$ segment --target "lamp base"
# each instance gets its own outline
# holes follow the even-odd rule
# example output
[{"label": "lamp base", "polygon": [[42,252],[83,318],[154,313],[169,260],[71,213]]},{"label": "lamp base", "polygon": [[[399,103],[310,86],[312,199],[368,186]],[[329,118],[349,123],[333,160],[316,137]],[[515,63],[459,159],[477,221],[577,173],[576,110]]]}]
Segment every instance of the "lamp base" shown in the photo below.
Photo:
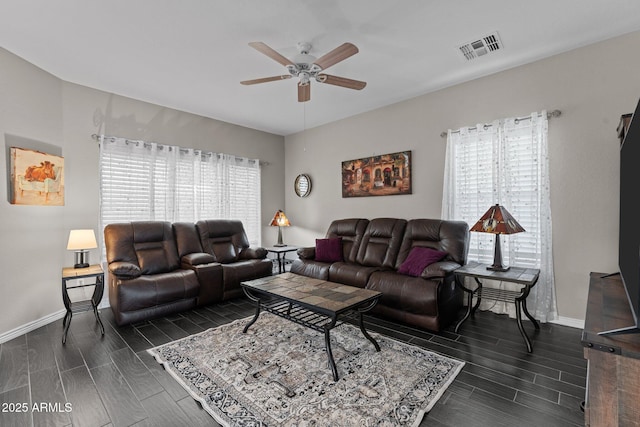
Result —
[{"label": "lamp base", "polygon": [[75,251],[75,261],[74,268],[78,269],[79,268],[86,268],[90,266],[89,262],[89,251],[87,250],[77,250],[79,251]]},{"label": "lamp base", "polygon": [[495,237],[494,256],[494,260],[493,265],[487,266],[487,270],[502,272],[508,271],[511,268],[502,264],[502,259],[500,239],[500,235],[496,233]]},{"label": "lamp base", "polygon": [[281,226],[278,226],[278,232],[277,243],[272,246],[277,247],[282,247],[287,246],[287,245],[283,243],[282,233]]},{"label": "lamp base", "polygon": [[501,272],[505,272],[509,270],[510,268],[510,266],[487,266],[486,269],[488,270]]}]

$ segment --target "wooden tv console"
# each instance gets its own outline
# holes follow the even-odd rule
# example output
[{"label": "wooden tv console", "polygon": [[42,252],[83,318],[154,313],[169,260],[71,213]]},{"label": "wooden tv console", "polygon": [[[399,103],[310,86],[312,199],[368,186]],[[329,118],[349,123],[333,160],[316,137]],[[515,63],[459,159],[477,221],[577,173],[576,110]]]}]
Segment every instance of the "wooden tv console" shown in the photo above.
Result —
[{"label": "wooden tv console", "polygon": [[626,327],[633,324],[633,318],[622,282],[619,275],[604,277],[605,273],[592,273],[590,275],[590,283],[585,324],[582,336],[582,343],[584,347],[584,356],[588,362],[585,404],[585,425],[593,427],[604,426],[640,426],[640,352],[640,334],[601,336],[598,332]]}]

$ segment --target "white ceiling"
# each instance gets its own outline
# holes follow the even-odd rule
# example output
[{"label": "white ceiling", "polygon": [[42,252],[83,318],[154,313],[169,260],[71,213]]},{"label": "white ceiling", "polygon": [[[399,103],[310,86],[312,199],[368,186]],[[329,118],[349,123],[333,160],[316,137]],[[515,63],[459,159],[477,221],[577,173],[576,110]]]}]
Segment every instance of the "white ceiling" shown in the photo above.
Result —
[{"label": "white ceiling", "polygon": [[[0,0],[0,46],[66,81],[149,102],[277,134],[286,135],[340,119],[612,37],[640,29],[640,0],[394,0]],[[283,66],[248,46],[251,41],[262,41],[288,58],[296,54],[296,42],[306,41],[312,44],[311,54],[318,57],[347,41],[356,45],[361,52],[326,70],[330,74],[366,81],[368,85],[361,91],[312,82],[310,103],[298,103],[295,78],[244,87],[239,81],[287,73]],[[503,50],[469,61],[463,59],[457,46],[477,39],[497,30],[503,43]]]}]

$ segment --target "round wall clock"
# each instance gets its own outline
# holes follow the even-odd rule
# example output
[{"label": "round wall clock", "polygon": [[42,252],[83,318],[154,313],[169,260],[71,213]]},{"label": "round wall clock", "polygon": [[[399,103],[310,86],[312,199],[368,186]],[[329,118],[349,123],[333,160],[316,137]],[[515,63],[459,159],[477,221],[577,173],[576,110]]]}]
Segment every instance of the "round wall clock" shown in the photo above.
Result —
[{"label": "round wall clock", "polygon": [[296,177],[294,184],[295,194],[300,197],[307,197],[311,191],[311,179],[309,175],[305,174],[301,174]]}]

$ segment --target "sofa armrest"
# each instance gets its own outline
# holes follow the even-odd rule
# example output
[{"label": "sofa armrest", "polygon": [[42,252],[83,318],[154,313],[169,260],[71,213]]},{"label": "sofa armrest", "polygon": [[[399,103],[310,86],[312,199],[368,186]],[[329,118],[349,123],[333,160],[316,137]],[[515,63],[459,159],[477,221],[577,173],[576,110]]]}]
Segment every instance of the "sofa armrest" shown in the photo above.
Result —
[{"label": "sofa armrest", "polygon": [[267,250],[262,247],[250,247],[241,251],[238,258],[241,260],[260,259],[265,259],[267,255]]},{"label": "sofa armrest", "polygon": [[461,265],[455,262],[451,261],[441,261],[432,264],[426,267],[422,272],[421,277],[425,279],[439,278],[443,278],[452,273],[456,269],[461,267]]},{"label": "sofa armrest", "polygon": [[108,265],[109,272],[118,278],[124,280],[137,278],[137,277],[141,276],[141,272],[140,268],[136,265],[132,263],[128,262],[113,262]]},{"label": "sofa armrest", "polygon": [[305,247],[297,249],[297,253],[298,257],[302,259],[311,259],[309,260],[315,259],[315,247]]},{"label": "sofa armrest", "polygon": [[199,253],[193,253],[185,255],[181,258],[181,264],[188,268],[199,265],[213,263],[216,261],[214,256],[207,253],[197,252]]}]

